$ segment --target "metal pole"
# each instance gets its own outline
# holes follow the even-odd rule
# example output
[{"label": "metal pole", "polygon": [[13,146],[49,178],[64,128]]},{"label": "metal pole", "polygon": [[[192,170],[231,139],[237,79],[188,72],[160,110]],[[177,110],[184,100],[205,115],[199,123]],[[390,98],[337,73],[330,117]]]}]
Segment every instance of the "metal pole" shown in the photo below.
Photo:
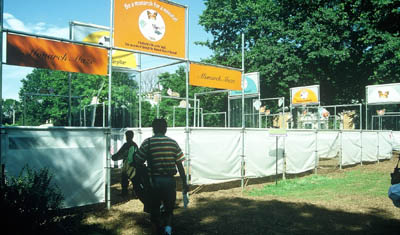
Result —
[{"label": "metal pole", "polygon": [[[143,73],[139,72],[139,100],[138,98],[139,106],[138,104],[139,108],[139,130],[141,129],[142,125],[142,118],[141,113],[142,115],[141,109],[142,105],[141,107],[142,101],[142,74]],[[139,70],[141,66],[141,54],[139,54]]]},{"label": "metal pole", "polygon": [[190,8],[186,7],[186,20],[185,18],[186,28],[185,36],[186,42],[186,54],[185,56],[187,61],[186,62],[186,78],[185,76],[186,82],[186,125],[185,130],[186,134],[185,143],[185,155],[187,158],[186,162],[185,160],[186,166],[186,175],[187,173],[186,181],[188,185],[190,182],[190,174],[189,170],[190,166],[190,146],[189,119],[189,77],[190,63],[188,59],[189,57],[189,9]]},{"label": "metal pole", "polygon": [[71,126],[72,126],[71,115],[71,104],[72,100],[71,95],[71,73],[69,73],[68,76],[69,97],[68,98],[68,125]]},{"label": "metal pole", "polygon": [[175,110],[176,106],[173,106],[173,127],[175,127]]},{"label": "metal pole", "polygon": [[359,104],[360,108],[359,106],[360,110],[360,130],[362,130],[362,104]]},{"label": "metal pole", "polygon": [[[3,54],[3,50],[1,50],[0,55],[0,126],[1,128],[3,124],[3,120],[2,118],[3,114],[2,91],[2,63],[3,59],[2,54]],[[2,49],[3,43],[3,7],[4,5],[3,0],[0,0],[0,45]],[[2,143],[0,143],[0,163],[2,168],[1,173],[2,174],[4,174],[4,169],[5,167],[3,163],[3,158],[1,153],[3,152],[2,147]],[[15,107],[15,103],[14,101],[13,118],[13,124],[15,121],[15,110],[14,112]],[[1,141],[1,135],[3,133],[1,129],[0,138]],[[3,182],[0,182],[0,184],[3,184],[4,180]],[[5,178],[4,176],[2,180],[6,179]]]},{"label": "metal pole", "polygon": [[103,127],[105,127],[105,103],[103,100]]},{"label": "metal pole", "polygon": [[275,163],[276,167],[275,182],[276,186],[278,183],[278,142],[279,138],[280,137],[276,136],[276,165]]},{"label": "metal pole", "polygon": [[336,130],[337,129],[337,125],[336,114],[337,113],[336,106],[334,108],[334,129]]},{"label": "metal pole", "polygon": [[[366,104],[365,123],[365,129],[368,130],[368,89],[366,86],[365,90],[366,88],[366,101],[365,106]],[[362,115],[361,113],[360,115]]]},{"label": "metal pole", "polygon": [[230,108],[231,110],[230,103],[230,99],[228,94],[228,129],[231,125],[230,126],[231,118],[231,113]]},{"label": "metal pole", "polygon": [[26,124],[26,97],[27,96],[23,95],[23,109],[24,107],[23,114],[23,126],[27,125]]},{"label": "metal pole", "polygon": [[[0,57],[0,126],[4,125],[3,124],[3,107],[2,90],[2,73],[3,55],[3,50],[1,50]],[[3,0],[0,0],[0,46],[3,47],[3,10],[4,4]],[[0,159],[1,161],[1,156]]]},{"label": "metal pole", "polygon": [[[71,101],[72,103],[71,96],[71,77],[72,75],[70,71],[68,74],[68,97],[68,125],[70,126],[72,125],[71,120]],[[72,32],[72,24],[70,21],[69,34],[69,39],[72,40],[73,33]]]},{"label": "metal pole", "polygon": [[244,63],[244,35],[242,32],[242,79],[241,83],[242,93],[242,134],[241,132],[242,138],[242,156],[241,162],[242,160],[241,169],[241,182],[242,192],[244,188],[245,167],[244,155],[245,153],[244,149],[245,145],[244,142],[245,132],[244,107],[245,107],[244,102],[244,74],[245,70]]},{"label": "metal pole", "polygon": [[115,1],[111,0],[110,11],[110,30],[109,34],[110,38],[109,53],[109,63],[108,76],[109,80],[108,99],[108,126],[109,128],[107,136],[107,147],[106,151],[107,167],[106,173],[107,177],[107,209],[111,209],[111,191],[110,193],[111,188],[110,183],[111,185],[111,168],[110,170],[111,162],[110,150],[111,134],[111,130],[112,126],[111,119],[111,100],[112,96],[111,92],[112,80],[112,57],[113,37],[113,33],[114,23],[113,19],[114,15],[113,14],[114,10],[113,8],[114,2]]},{"label": "metal pole", "polygon": [[86,106],[85,104],[83,110],[84,108],[84,123],[83,121],[85,128],[86,126]]}]

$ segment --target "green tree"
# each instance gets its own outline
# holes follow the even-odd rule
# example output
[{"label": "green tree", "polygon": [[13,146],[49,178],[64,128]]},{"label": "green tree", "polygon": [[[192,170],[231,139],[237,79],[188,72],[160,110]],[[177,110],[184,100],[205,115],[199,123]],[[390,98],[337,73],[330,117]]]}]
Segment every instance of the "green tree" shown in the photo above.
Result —
[{"label": "green tree", "polygon": [[2,118],[3,125],[19,125],[17,124],[21,122],[22,114],[21,116],[20,102],[16,101],[18,100],[11,99],[7,99],[2,101],[2,106],[3,104],[2,110],[3,120]]},{"label": "green tree", "polygon": [[[43,69],[35,69],[22,80],[22,86],[19,95],[24,107],[24,111],[25,125],[39,125],[51,120],[54,125],[59,126],[68,126],[68,112],[69,76],[71,76],[71,95],[72,99],[71,112],[74,117],[73,125],[80,125],[79,121],[82,117],[80,113],[84,107],[91,104],[93,97],[97,97],[97,102],[100,103],[104,102],[108,105],[108,77],[103,76],[74,73],[70,74],[66,72]],[[137,84],[127,73],[113,73],[112,78],[112,102],[113,126],[122,126],[121,121],[117,119],[123,116],[117,114],[121,112],[121,107],[123,107],[131,113],[137,113],[137,103]],[[96,111],[96,126],[99,126],[99,120],[102,121],[102,115],[98,112],[103,110],[98,108]]]},{"label": "green tree", "polygon": [[200,24],[213,36],[212,40],[198,43],[208,47],[215,52],[209,61],[234,67],[241,67],[241,33],[245,34],[245,72],[259,71],[261,76],[261,96],[266,97],[289,96],[289,87],[319,84],[321,91],[321,103],[326,104],[341,104],[364,100],[366,85],[398,82],[400,78],[400,69],[398,65],[400,61],[400,25],[393,22],[400,22],[400,1],[357,0],[329,1],[320,0],[316,1],[302,0],[205,0],[206,9],[200,17]]}]

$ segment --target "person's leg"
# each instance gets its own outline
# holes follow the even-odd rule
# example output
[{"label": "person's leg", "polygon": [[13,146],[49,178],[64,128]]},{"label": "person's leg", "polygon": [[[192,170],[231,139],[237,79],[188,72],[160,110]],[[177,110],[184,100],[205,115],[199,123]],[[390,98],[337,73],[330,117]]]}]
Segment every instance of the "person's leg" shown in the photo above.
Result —
[{"label": "person's leg", "polygon": [[134,185],[135,187],[134,182],[134,181],[132,178],[130,181],[132,185],[132,194],[133,198],[137,199],[138,197],[138,195],[136,193]]},{"label": "person's leg", "polygon": [[127,196],[128,194],[128,190],[129,182],[127,174],[123,169],[121,172],[121,182],[122,194],[123,196]]},{"label": "person's leg", "polygon": [[163,201],[165,209],[164,217],[165,227],[164,229],[167,234],[171,234],[172,232],[173,212],[174,206],[175,208],[176,196],[176,182],[174,178],[172,177],[168,177],[165,181],[163,186],[163,196],[164,194]]},{"label": "person's leg", "polygon": [[160,234],[160,222],[161,218],[160,212],[161,198],[162,191],[160,187],[160,183],[157,177],[153,177],[153,187],[151,191],[151,197],[149,201],[150,207],[150,216],[152,227],[152,234]]}]

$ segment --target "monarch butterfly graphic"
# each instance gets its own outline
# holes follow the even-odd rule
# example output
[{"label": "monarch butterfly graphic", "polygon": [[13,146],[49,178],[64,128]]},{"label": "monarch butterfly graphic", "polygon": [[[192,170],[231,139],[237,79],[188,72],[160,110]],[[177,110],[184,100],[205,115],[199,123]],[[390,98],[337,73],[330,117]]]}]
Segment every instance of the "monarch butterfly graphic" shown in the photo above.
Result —
[{"label": "monarch butterfly graphic", "polygon": [[389,92],[389,91],[384,92],[380,91],[378,91],[379,97],[380,98],[388,98]]},{"label": "monarch butterfly graphic", "polygon": [[150,13],[152,12],[148,11],[147,12],[148,19],[156,20],[157,14],[157,12]]}]

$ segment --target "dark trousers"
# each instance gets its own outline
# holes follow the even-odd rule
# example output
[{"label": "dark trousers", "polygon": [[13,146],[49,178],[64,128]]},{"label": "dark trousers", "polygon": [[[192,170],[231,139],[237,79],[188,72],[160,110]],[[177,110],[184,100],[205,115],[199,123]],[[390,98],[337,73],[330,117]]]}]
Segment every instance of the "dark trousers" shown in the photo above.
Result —
[{"label": "dark trousers", "polygon": [[173,215],[173,210],[175,205],[176,197],[176,182],[173,176],[153,176],[153,187],[152,191],[151,210],[151,218],[152,222],[160,222],[161,213],[160,210],[161,203],[163,203],[166,215]]}]

